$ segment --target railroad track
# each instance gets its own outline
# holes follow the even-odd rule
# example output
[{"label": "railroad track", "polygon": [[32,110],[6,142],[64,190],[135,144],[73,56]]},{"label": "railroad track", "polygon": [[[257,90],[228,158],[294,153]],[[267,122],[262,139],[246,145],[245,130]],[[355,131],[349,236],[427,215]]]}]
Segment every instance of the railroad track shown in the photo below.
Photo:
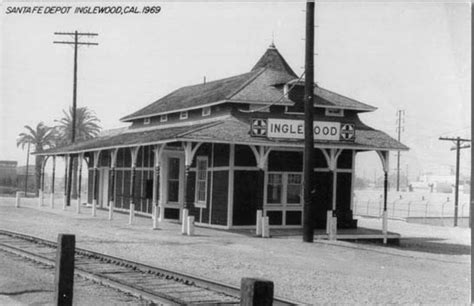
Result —
[{"label": "railroad track", "polygon": [[[75,273],[83,277],[142,298],[156,304],[173,304],[177,305],[188,304],[206,304],[235,305],[240,304],[240,288],[189,275],[147,265],[87,250],[76,248],[75,255]],[[56,257],[56,242],[5,230],[0,230],[0,250],[12,253],[49,266],[54,266]],[[295,305],[296,302],[278,298],[274,298],[274,305]]]}]

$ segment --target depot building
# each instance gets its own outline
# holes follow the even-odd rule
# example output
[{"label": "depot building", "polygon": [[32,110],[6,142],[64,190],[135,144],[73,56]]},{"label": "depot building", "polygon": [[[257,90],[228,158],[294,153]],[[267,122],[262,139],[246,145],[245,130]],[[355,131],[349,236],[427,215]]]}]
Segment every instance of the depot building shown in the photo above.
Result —
[{"label": "depot building", "polygon": [[[273,44],[248,72],[215,81],[179,88],[149,105],[120,119],[129,124],[127,128],[109,131],[94,139],[39,153],[50,157],[48,163],[58,157],[67,158],[74,157],[83,160],[88,172],[88,203],[103,208],[111,207],[115,210],[128,212],[131,206],[137,214],[149,215],[156,211],[159,221],[181,220],[185,207],[198,225],[228,229],[235,228],[256,227],[256,211],[261,209],[273,227],[302,227],[303,215],[303,110],[304,80],[300,80]],[[339,228],[354,228],[358,226],[352,212],[355,157],[358,152],[375,151],[380,156],[384,172],[388,173],[388,151],[393,150],[408,150],[405,146],[383,132],[367,126],[359,118],[360,113],[373,112],[376,108],[320,87],[314,86],[314,171],[315,177],[314,228],[325,228],[328,209],[336,214]]]}]

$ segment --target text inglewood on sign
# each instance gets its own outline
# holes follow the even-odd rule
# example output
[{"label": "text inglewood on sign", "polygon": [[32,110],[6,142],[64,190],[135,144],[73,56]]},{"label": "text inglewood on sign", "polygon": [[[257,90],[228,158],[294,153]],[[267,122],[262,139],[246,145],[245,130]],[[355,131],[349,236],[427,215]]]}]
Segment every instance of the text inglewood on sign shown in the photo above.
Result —
[{"label": "text inglewood on sign", "polygon": [[[267,119],[252,119],[251,135],[258,137],[278,138],[291,139],[304,139],[304,120],[299,120],[269,118]],[[354,124],[336,122],[314,121],[313,126],[314,140],[345,141],[355,141],[355,129]]]}]

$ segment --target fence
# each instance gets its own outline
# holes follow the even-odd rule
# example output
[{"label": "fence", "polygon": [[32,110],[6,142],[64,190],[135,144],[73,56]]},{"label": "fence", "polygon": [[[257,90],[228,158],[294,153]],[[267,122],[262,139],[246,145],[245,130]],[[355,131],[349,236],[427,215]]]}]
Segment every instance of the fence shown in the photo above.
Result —
[{"label": "fence", "polygon": [[[454,203],[454,196],[450,194],[430,193],[426,194],[414,193],[390,193],[387,202],[388,218],[406,220],[415,219],[423,221],[423,223],[431,223],[430,219],[436,219],[440,220],[439,224],[444,225],[452,225],[455,210]],[[353,209],[354,215],[374,217],[381,217],[383,212],[383,196],[381,192],[373,191],[356,191],[354,196]],[[469,195],[463,194],[459,197],[458,210],[458,218],[463,219],[469,219]]]}]

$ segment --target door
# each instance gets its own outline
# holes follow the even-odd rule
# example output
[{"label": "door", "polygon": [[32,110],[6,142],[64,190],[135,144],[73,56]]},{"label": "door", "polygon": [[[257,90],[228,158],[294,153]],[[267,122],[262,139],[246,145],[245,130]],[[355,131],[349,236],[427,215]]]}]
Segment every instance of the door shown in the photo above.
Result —
[{"label": "door", "polygon": [[182,153],[174,152],[165,153],[164,160],[164,186],[162,187],[164,202],[164,215],[165,219],[180,219],[180,214],[184,199],[183,189],[184,175],[184,156]]},{"label": "door", "polygon": [[109,169],[102,169],[100,170],[99,191],[99,207],[108,207],[109,189]]}]

